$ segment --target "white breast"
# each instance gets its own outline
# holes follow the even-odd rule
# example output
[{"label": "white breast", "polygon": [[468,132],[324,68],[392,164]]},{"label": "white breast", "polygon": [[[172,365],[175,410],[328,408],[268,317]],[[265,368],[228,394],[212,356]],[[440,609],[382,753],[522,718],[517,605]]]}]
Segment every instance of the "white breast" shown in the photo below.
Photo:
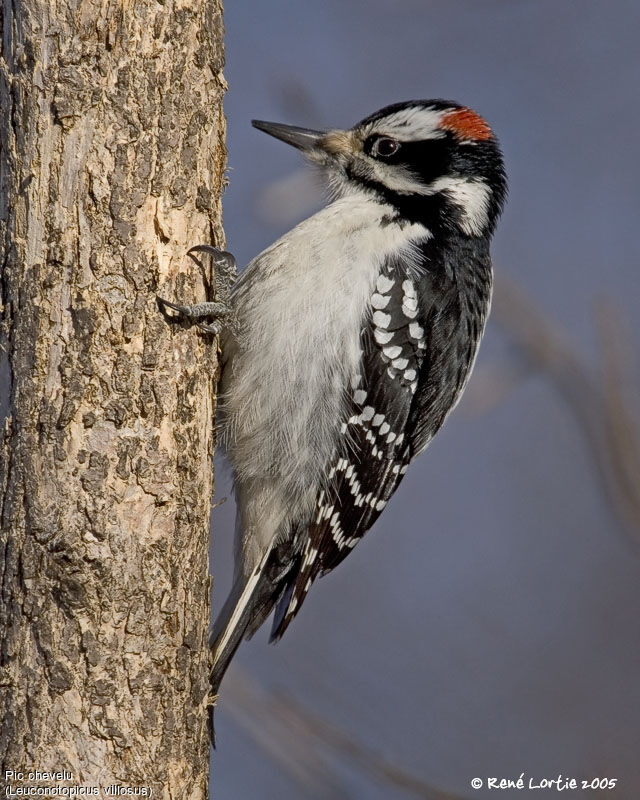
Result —
[{"label": "white breast", "polygon": [[235,340],[226,342],[225,356],[227,360],[221,388],[222,436],[238,481],[274,477],[287,500],[297,502],[313,488],[321,485],[341,427],[344,398],[359,367],[361,328],[382,263],[387,255],[401,251],[410,256],[412,244],[431,235],[422,225],[383,224],[381,219],[392,212],[390,208],[360,194],[341,198],[293,229],[250,263],[234,288],[233,297],[239,332]]}]

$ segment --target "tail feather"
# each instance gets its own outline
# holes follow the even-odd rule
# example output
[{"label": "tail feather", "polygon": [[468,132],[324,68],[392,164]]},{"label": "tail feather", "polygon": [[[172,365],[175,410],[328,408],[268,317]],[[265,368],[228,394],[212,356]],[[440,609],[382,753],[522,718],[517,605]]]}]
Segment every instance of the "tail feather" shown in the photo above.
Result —
[{"label": "tail feather", "polygon": [[295,581],[289,581],[282,595],[278,601],[275,609],[271,633],[269,639],[270,643],[275,643],[281,638],[289,622],[286,618],[288,610],[290,606],[291,600],[295,587]]},{"label": "tail feather", "polygon": [[295,564],[288,574],[286,583],[279,595],[274,616],[270,638],[270,642],[276,642],[282,637],[299,610],[313,582],[321,573],[322,565],[318,557],[318,548],[313,546],[310,539],[308,540],[302,553],[296,560]]},{"label": "tail feather", "polygon": [[[290,567],[283,568],[276,551],[272,548],[266,552],[248,580],[241,578],[235,583],[213,627],[210,637],[210,643],[213,653],[213,664],[210,676],[212,703],[215,704],[221,683],[235,653],[244,638],[250,638],[268,617],[285,588]],[[213,721],[214,705],[211,704],[209,721],[211,740],[215,748],[215,733]]]},{"label": "tail feather", "polygon": [[267,551],[247,581],[240,579],[233,587],[214,625],[209,641],[213,652],[213,664],[210,679],[212,693],[217,695],[220,684],[228,666],[243,638],[258,608],[262,608],[266,598],[261,598],[265,589],[265,569],[272,551]]}]

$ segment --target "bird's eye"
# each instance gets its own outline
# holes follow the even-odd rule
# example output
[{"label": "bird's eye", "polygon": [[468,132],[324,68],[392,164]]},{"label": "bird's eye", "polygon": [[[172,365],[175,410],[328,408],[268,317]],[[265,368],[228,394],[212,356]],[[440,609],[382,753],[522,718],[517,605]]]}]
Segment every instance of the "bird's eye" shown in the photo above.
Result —
[{"label": "bird's eye", "polygon": [[400,143],[396,140],[390,137],[381,136],[376,138],[371,145],[371,154],[375,157],[386,158],[395,154],[400,149]]}]

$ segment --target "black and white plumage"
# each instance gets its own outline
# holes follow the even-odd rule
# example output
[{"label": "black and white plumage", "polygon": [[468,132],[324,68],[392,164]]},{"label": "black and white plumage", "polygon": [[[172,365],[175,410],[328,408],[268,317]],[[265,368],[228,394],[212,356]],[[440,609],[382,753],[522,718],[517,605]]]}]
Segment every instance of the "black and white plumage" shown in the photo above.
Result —
[{"label": "black and white plumage", "polygon": [[235,328],[222,334],[223,372],[220,389],[221,438],[233,469],[238,506],[235,585],[215,624],[212,636],[214,655],[212,685],[215,692],[241,639],[252,634],[275,609],[271,639],[280,638],[300,608],[314,580],[339,564],[378,518],[412,461],[428,444],[456,403],[472,368],[490,303],[492,277],[489,244],[507,189],[498,143],[485,121],[468,108],[439,99],[388,106],[347,131],[321,132],[262,122],[253,125],[295,146],[327,173],[334,200],[325,208],[299,225],[249,263],[230,293]]}]

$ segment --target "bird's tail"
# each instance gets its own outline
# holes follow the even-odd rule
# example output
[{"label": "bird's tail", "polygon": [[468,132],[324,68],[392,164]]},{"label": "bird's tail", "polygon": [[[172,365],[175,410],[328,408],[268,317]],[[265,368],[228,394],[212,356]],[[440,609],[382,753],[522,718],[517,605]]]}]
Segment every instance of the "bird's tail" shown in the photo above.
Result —
[{"label": "bird's tail", "polygon": [[248,579],[239,578],[234,585],[214,624],[210,637],[210,646],[212,650],[213,664],[210,678],[212,693],[217,694],[220,684],[228,666],[254,617],[259,597],[263,593],[263,586],[265,579],[265,571],[271,552],[267,551]]},{"label": "bird's tail", "polygon": [[250,638],[266,619],[283,592],[285,579],[289,569],[284,572],[274,549],[269,549],[265,554],[248,579],[242,577],[237,580],[216,620],[210,636],[213,664],[210,676],[210,689],[212,698],[209,719],[211,741],[215,747],[215,734],[213,722],[213,713],[220,685],[228,667],[243,638]]}]

